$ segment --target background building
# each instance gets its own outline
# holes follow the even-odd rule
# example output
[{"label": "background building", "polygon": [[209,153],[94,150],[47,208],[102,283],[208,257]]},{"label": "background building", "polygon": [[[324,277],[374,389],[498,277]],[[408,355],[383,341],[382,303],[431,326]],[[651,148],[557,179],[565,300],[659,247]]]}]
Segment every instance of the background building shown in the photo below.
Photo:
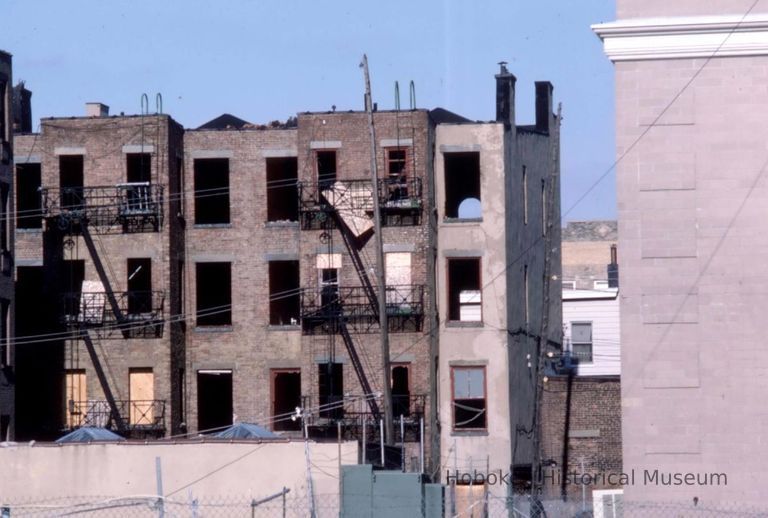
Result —
[{"label": "background building", "polygon": [[0,442],[13,438],[15,425],[14,413],[15,385],[15,347],[11,340],[13,336],[14,304],[13,265],[14,249],[13,219],[14,209],[13,184],[13,125],[14,119],[12,77],[12,56],[0,50]]},{"label": "background building", "polygon": [[[562,230],[563,289],[562,298],[564,352],[546,386],[544,434],[544,458],[550,461],[549,469],[559,473],[584,473],[593,475],[622,472],[621,423],[619,276],[616,248],[617,226],[615,221],[579,221],[568,223]],[[571,500],[593,500],[593,492],[600,496],[604,490],[614,490],[622,486],[599,481],[584,488],[578,484],[551,483],[546,489],[549,496],[564,495]]]},{"label": "background building", "polygon": [[[768,14],[765,3],[742,0],[658,2],[618,0],[617,21],[594,26],[616,71],[619,237],[622,269],[621,292],[622,394],[624,469],[658,474],[658,481],[626,487],[626,499],[710,503],[765,503],[763,483],[768,454],[760,442],[768,433],[768,420],[760,398],[768,389],[765,367],[768,358],[763,337],[764,309],[768,304],[768,280],[759,266],[768,253],[768,242],[763,223],[768,216],[765,189],[766,121],[763,115],[768,93],[762,86],[768,58]],[[668,485],[669,473],[695,474],[695,484]]]}]

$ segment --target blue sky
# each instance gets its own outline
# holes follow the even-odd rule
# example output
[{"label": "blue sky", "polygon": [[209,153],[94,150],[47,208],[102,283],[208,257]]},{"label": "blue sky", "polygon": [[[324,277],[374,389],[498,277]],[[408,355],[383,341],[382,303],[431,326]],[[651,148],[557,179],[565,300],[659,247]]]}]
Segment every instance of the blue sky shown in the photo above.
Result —
[{"label": "blue sky", "polygon": [[[508,69],[517,76],[517,121],[523,125],[534,121],[534,80],[550,80],[555,86],[555,102],[563,102],[562,165],[562,206],[565,213],[610,166],[615,158],[613,71],[589,25],[615,18],[613,0],[538,0],[534,3],[506,0],[465,1],[457,0],[388,1],[226,0],[217,3],[198,0],[66,0],[4,0],[5,19],[0,36],[0,47],[14,54],[14,79],[24,79],[33,93],[34,126],[40,117],[82,115],[85,101],[100,101],[110,106],[112,113],[139,113],[141,93],[148,93],[153,111],[155,94],[162,93],[164,110],[186,127],[195,127],[226,111],[255,123],[284,119],[300,111],[362,108],[364,83],[358,65],[364,52],[369,56],[374,101],[383,109],[394,108],[394,81],[400,81],[401,107],[408,107],[408,82],[415,81],[418,108],[443,107],[472,119],[487,120],[494,118],[494,79],[499,60],[509,61]],[[610,174],[566,216],[566,220],[616,218],[614,173]]]}]

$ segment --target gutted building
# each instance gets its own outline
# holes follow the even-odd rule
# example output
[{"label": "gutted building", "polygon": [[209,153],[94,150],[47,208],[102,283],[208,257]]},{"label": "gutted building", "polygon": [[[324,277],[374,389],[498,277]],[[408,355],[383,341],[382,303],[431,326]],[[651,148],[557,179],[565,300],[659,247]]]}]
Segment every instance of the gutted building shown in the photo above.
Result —
[{"label": "gutted building", "polygon": [[[185,325],[177,316],[181,314],[179,270],[183,265],[183,224],[180,201],[183,129],[167,115],[109,117],[106,105],[89,103],[85,117],[43,119],[40,132],[15,138],[22,158],[15,168],[20,217],[15,221],[20,253],[16,266],[17,289],[22,295],[17,321],[22,346],[18,348],[17,438],[58,438],[63,430],[84,426],[110,426],[128,436],[161,436],[180,427],[184,364]],[[46,340],[32,338],[44,333]]]},{"label": "gutted building", "polygon": [[15,420],[14,416],[16,365],[15,348],[12,340],[13,334],[14,294],[13,271],[14,244],[13,225],[14,202],[13,191],[13,128],[12,59],[10,54],[0,51],[0,442],[14,438]]},{"label": "gutted building", "polygon": [[[436,278],[439,321],[439,420],[441,432],[440,452],[447,460],[443,465],[442,481],[452,481],[449,474],[494,471],[511,472],[517,489],[530,488],[541,415],[537,396],[538,364],[550,348],[559,347],[561,322],[559,298],[559,121],[552,111],[552,85],[546,82],[536,83],[536,124],[519,126],[515,118],[515,78],[503,64],[496,78],[496,120],[489,122],[452,121],[436,124],[435,170],[437,230]],[[513,486],[480,486],[475,482],[470,485],[452,484],[453,504],[460,509],[468,499],[483,499],[487,491],[503,497]]]},{"label": "gutted building", "polygon": [[[552,114],[552,86],[537,82],[537,123],[522,127],[514,119],[514,78],[504,67],[497,77],[497,120],[474,123],[445,110],[372,111],[373,140],[367,111],[302,112],[287,121],[258,126],[226,114],[196,129],[183,130],[166,114],[109,117],[101,104],[88,117],[43,120],[41,132],[16,139],[25,156],[15,172],[26,204],[38,217],[16,223],[20,249],[16,277],[25,294],[18,322],[23,334],[55,333],[54,339],[25,350],[23,417],[25,437],[47,437],[93,421],[139,436],[212,431],[239,421],[259,423],[289,436],[336,439],[338,433],[361,441],[366,461],[441,475],[440,467],[487,468],[488,452],[495,452],[493,467],[518,472],[523,484],[530,483],[536,443],[538,358],[560,342],[559,293],[550,290],[550,279],[559,279],[559,120]],[[378,442],[386,410],[385,386],[390,388],[394,427],[383,454]],[[388,347],[382,347],[382,328],[388,333]]]}]

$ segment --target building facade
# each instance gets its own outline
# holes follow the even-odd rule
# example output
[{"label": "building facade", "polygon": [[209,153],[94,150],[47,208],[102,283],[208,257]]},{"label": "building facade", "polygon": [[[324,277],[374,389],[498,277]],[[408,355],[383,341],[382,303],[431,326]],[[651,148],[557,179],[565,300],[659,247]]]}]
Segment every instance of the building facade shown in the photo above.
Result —
[{"label": "building facade", "polygon": [[14,245],[13,224],[14,205],[13,186],[13,121],[12,56],[0,50],[0,442],[14,438],[15,421],[14,417],[15,397],[16,360],[13,340],[14,316],[14,294],[13,271]]},{"label": "building facade", "polygon": [[[529,126],[518,125],[515,116],[515,78],[503,65],[496,79],[496,121],[489,122],[453,121],[436,124],[435,171],[437,227],[437,286],[440,327],[439,338],[440,443],[444,482],[451,482],[449,474],[497,471],[512,472],[519,490],[527,486],[534,460],[536,414],[537,347],[559,344],[561,319],[558,290],[560,269],[559,242],[559,121],[552,111],[552,86],[548,83],[536,83],[536,124]],[[504,497],[512,487],[473,485],[451,485],[456,511],[489,493]]]},{"label": "building facade", "polygon": [[[763,4],[741,0],[658,2],[619,0],[616,21],[593,27],[603,40],[606,53],[615,64],[619,246],[622,253],[621,309],[623,450],[625,469],[652,477],[625,489],[627,501],[652,501],[765,503],[763,484],[767,454],[760,441],[768,432],[764,408],[754,400],[768,388],[764,370],[766,355],[762,337],[763,310],[768,302],[768,282],[758,267],[768,244],[762,223],[768,215],[765,198],[766,122],[761,110],[768,102],[768,93],[761,86],[768,59],[768,15]],[[670,473],[694,474],[694,484],[666,485]]]},{"label": "building facade", "polygon": [[[108,116],[105,105],[93,104],[87,117],[44,119],[40,134],[19,135],[16,180],[28,219],[18,218],[17,282],[24,294],[18,319],[21,335],[50,335],[24,352],[20,438],[49,438],[83,424],[123,425],[123,432],[137,438],[213,431],[237,422],[257,422],[289,436],[336,439],[340,424],[343,437],[361,440],[366,461],[447,478],[440,468],[485,469],[493,452],[493,468],[513,470],[529,484],[535,449],[537,364],[544,351],[560,346],[559,258],[559,121],[552,111],[552,85],[537,82],[536,124],[517,125],[514,115],[514,77],[504,67],[496,79],[497,119],[477,124],[445,110],[373,110],[374,150],[366,111],[303,112],[288,120],[259,127],[226,114],[197,129],[184,130],[167,115]],[[378,442],[384,410],[384,385],[391,387],[394,430],[383,456]],[[389,357],[382,356],[380,301],[386,309]],[[377,242],[381,238],[384,293],[378,287]],[[377,205],[382,235],[374,234]]]}]

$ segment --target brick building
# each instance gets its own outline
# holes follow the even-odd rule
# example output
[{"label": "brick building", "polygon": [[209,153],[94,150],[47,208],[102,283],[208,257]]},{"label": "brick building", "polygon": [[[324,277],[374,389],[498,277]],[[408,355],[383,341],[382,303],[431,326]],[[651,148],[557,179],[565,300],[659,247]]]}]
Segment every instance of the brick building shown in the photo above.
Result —
[{"label": "brick building", "polygon": [[13,335],[14,306],[13,261],[14,239],[12,217],[14,211],[13,182],[13,129],[12,58],[10,54],[0,51],[0,442],[13,438],[15,425],[14,412],[15,386],[15,347],[10,339]]},{"label": "brick building", "polygon": [[[138,437],[215,430],[236,421],[257,422],[287,435],[335,438],[339,421],[346,437],[367,436],[367,458],[381,462],[376,445],[386,383],[391,387],[395,448],[387,449],[386,464],[398,464],[403,453],[408,470],[424,466],[435,477],[453,443],[461,441],[462,467],[502,447],[501,469],[531,469],[533,445],[511,430],[533,427],[535,373],[525,356],[535,355],[540,333],[553,342],[560,329],[559,296],[545,297],[545,277],[559,278],[560,256],[544,253],[559,237],[559,177],[558,122],[552,112],[552,86],[537,82],[537,122],[531,126],[517,125],[514,118],[514,77],[504,69],[497,79],[497,120],[478,124],[444,110],[374,111],[375,154],[373,158],[366,111],[301,113],[285,122],[258,126],[226,114],[197,129],[182,130],[168,115],[108,116],[102,104],[88,117],[44,119],[41,133],[17,137],[24,166],[17,168],[17,183],[27,192],[42,187],[42,200],[31,197],[44,216],[16,225],[20,248],[16,280],[26,293],[18,321],[21,334],[58,333],[59,342],[48,340],[27,349],[20,366],[25,382],[19,438],[54,437],[64,429],[96,420]],[[377,290],[374,202],[379,202],[385,293]],[[385,372],[380,341],[379,303],[386,307],[390,370]],[[471,406],[483,419],[462,427],[464,408],[483,399],[489,409]],[[490,391],[476,394],[475,376],[487,367]],[[471,401],[456,396],[456,377],[464,376]],[[480,213],[467,218],[465,200]],[[418,447],[423,425],[424,452]],[[371,181],[374,162],[379,176]]]},{"label": "brick building", "polygon": [[616,475],[614,481],[622,471],[621,432],[621,383],[618,264],[616,250],[617,233],[615,221],[580,221],[568,223],[562,230],[563,289],[562,300],[564,347],[554,374],[549,377],[545,393],[543,455],[549,464],[547,471],[550,475],[546,489],[548,495],[566,497],[571,500],[601,498],[603,491],[621,489],[620,484],[607,483],[602,479],[583,485],[566,479],[566,475],[585,474],[592,476]]}]

